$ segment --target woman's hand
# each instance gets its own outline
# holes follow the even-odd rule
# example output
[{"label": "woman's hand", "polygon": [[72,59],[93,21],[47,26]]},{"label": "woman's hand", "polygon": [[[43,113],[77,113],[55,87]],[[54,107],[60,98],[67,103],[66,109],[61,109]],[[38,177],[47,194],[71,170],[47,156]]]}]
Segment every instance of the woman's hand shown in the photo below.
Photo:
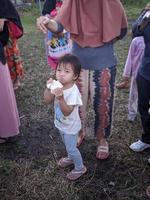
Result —
[{"label": "woman's hand", "polygon": [[57,33],[58,29],[58,26],[56,21],[49,18],[50,17],[44,16],[40,16],[42,17],[37,18],[37,28],[45,34],[46,34],[48,30],[53,31],[51,32]]},{"label": "woman's hand", "polygon": [[37,18],[37,22],[36,22],[38,30],[39,30],[45,34],[46,34],[48,30],[46,26],[46,25],[49,21],[50,19],[46,16],[39,16],[41,17]]},{"label": "woman's hand", "polygon": [[0,32],[2,32],[4,27],[4,22],[5,24],[6,19],[2,19],[1,17],[0,22]]}]

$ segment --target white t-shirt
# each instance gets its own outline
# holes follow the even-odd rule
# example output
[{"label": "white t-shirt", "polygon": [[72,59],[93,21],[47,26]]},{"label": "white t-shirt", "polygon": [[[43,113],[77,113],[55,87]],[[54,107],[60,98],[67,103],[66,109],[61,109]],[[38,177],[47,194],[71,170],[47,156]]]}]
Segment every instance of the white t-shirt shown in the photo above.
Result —
[{"label": "white t-shirt", "polygon": [[80,131],[81,127],[81,122],[79,114],[79,106],[83,105],[82,104],[81,94],[80,93],[78,88],[75,83],[71,88],[64,90],[63,89],[64,99],[67,104],[67,105],[71,105],[75,106],[73,110],[69,116],[64,116],[61,110],[59,102],[56,98],[54,104],[55,116],[54,123],[57,128],[61,131],[67,134],[76,134]]}]

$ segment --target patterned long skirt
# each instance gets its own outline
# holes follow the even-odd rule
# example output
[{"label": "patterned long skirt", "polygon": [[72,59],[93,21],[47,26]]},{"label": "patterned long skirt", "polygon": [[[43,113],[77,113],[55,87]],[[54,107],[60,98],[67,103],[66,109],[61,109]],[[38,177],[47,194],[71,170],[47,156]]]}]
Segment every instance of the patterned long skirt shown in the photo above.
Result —
[{"label": "patterned long skirt", "polygon": [[[112,116],[113,104],[114,94],[114,90],[116,71],[116,67],[114,66],[110,68],[105,68],[101,70],[88,70],[82,69],[80,76],[77,83],[79,88],[82,95],[83,103],[83,105],[80,110],[80,114],[82,123],[83,131],[88,134],[92,135],[91,131],[92,132],[98,137],[98,139],[104,138],[108,138],[111,132]],[[87,126],[92,126],[93,123],[93,128],[91,129],[90,127],[90,133],[87,133]],[[93,116],[92,114],[88,114],[88,110],[89,106],[93,112]],[[89,122],[88,117],[88,116],[93,119]]]}]

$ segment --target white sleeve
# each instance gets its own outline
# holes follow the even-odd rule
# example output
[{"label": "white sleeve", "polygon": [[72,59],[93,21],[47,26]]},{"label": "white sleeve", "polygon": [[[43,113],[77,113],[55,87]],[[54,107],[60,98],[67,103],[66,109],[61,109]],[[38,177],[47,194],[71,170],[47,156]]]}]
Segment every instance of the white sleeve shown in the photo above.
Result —
[{"label": "white sleeve", "polygon": [[76,105],[80,106],[83,105],[81,95],[78,89],[79,88],[76,88],[73,90],[72,91],[66,100],[66,103],[69,105]]}]

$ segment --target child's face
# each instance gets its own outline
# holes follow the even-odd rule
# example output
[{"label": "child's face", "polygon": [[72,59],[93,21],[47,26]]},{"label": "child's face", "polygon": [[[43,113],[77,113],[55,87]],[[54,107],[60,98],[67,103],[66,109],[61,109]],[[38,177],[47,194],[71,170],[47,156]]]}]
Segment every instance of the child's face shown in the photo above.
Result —
[{"label": "child's face", "polygon": [[74,82],[77,77],[74,73],[74,72],[70,63],[64,64],[65,63],[60,63],[62,64],[58,65],[56,72],[56,79],[61,82],[64,86],[67,85],[74,83]]}]

